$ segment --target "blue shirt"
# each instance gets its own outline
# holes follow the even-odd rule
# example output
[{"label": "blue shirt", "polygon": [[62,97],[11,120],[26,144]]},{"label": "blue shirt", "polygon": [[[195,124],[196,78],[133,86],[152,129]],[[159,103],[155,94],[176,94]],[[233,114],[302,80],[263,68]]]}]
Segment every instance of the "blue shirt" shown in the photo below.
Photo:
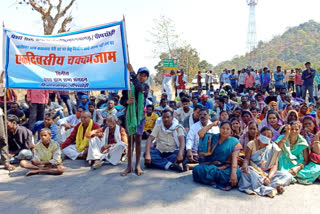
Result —
[{"label": "blue shirt", "polygon": [[[44,126],[44,121],[37,121],[34,125],[32,129],[32,133],[35,134],[37,131],[38,135],[38,140],[40,140],[40,132],[42,128],[43,130]],[[52,137],[51,135],[51,138],[52,140],[57,141],[57,134],[58,128],[56,124],[54,122],[50,127]]]},{"label": "blue shirt", "polygon": [[[307,85],[311,86],[313,85],[313,81],[315,76],[316,71],[314,69],[310,68],[310,73],[308,73],[308,70],[304,70],[302,73],[302,76],[301,77],[303,81],[303,85],[305,86],[309,86]],[[307,76],[310,75],[307,79],[306,76]]]},{"label": "blue shirt", "polygon": [[[283,83],[284,75],[282,71],[278,72],[276,72],[278,71],[274,72],[275,85],[278,86],[283,86]],[[280,77],[277,76],[280,75]]]},{"label": "blue shirt", "polygon": [[211,104],[212,103],[206,102],[204,106],[200,101],[198,104],[199,105],[200,104],[201,105],[207,108],[207,109],[211,109],[212,111],[213,108]]},{"label": "blue shirt", "polygon": [[[236,85],[237,81],[236,79],[232,79],[234,80],[230,80],[231,84],[232,85]],[[237,77],[235,73],[234,75],[231,74],[229,78],[233,78]]]}]

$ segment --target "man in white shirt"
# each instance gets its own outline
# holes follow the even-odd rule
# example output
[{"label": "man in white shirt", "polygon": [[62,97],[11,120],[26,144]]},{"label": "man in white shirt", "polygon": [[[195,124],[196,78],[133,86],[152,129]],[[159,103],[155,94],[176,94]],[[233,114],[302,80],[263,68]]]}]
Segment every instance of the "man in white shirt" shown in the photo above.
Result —
[{"label": "man in white shirt", "polygon": [[224,86],[225,80],[226,69],[222,71],[220,75],[220,88],[222,88],[223,84]]},{"label": "man in white shirt", "polygon": [[247,75],[245,71],[245,69],[243,69],[240,74],[239,77],[239,82],[238,80],[239,88],[239,93],[242,93],[244,88],[245,88],[244,80],[246,75]]},{"label": "man in white shirt", "polygon": [[230,70],[226,70],[225,77],[225,79],[224,83],[227,84],[231,84],[230,75],[231,77]]},{"label": "man in white shirt", "polygon": [[80,116],[82,115],[80,114],[86,110],[82,107],[78,107],[76,114],[71,115],[58,120],[57,122],[60,127],[60,130],[58,131],[57,138],[57,142],[60,144],[64,142],[70,135],[73,129],[77,124],[81,122]]},{"label": "man in white shirt", "polygon": [[[201,108],[199,114],[199,119],[201,120],[191,126],[188,133],[186,142],[187,160],[188,163],[198,163],[198,157],[199,159],[198,153],[199,137],[198,132],[204,127],[213,123],[209,120],[210,116],[209,111],[207,108]],[[215,126],[209,130],[208,133],[219,133],[219,127]],[[190,165],[186,166],[187,169],[191,169],[194,165]],[[218,124],[219,121],[216,121],[215,124]]]}]

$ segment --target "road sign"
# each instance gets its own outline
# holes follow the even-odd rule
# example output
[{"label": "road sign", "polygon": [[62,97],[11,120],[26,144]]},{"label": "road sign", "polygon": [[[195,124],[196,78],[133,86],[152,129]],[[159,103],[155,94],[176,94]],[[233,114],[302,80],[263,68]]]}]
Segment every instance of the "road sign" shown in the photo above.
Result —
[{"label": "road sign", "polygon": [[177,70],[178,68],[177,69],[178,65],[178,60],[176,59],[163,59],[163,69],[166,70]]}]

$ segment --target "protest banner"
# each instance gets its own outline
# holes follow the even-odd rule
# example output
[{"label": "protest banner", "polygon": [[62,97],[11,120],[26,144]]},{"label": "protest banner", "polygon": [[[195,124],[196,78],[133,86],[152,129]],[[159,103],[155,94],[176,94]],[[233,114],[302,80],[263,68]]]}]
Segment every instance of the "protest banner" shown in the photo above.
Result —
[{"label": "protest banner", "polygon": [[6,79],[6,88],[13,88],[55,90],[123,90],[128,89],[129,76],[126,68],[127,60],[127,50],[124,21],[112,23],[76,31],[54,35],[38,36],[21,33],[4,28],[4,64]]}]

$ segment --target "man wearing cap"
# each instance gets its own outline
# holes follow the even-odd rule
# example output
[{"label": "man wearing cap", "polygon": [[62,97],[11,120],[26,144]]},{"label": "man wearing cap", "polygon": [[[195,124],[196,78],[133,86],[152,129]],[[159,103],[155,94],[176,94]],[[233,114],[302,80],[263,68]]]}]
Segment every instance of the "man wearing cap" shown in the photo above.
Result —
[{"label": "man wearing cap", "polygon": [[314,102],[313,93],[313,83],[315,76],[316,71],[315,70],[311,68],[311,64],[312,63],[308,62],[306,63],[305,64],[306,70],[303,71],[301,77],[303,81],[302,90],[302,97],[305,101],[306,99],[306,92],[308,89],[309,97],[309,102]]},{"label": "man wearing cap", "polygon": [[[141,141],[143,133],[144,125],[145,121],[143,109],[144,108],[149,91],[149,86],[146,82],[149,77],[149,70],[144,67],[140,68],[136,75],[130,63],[127,67],[130,73],[131,81],[135,88],[134,97],[127,94],[131,93],[125,90],[122,93],[122,97],[120,102],[124,107],[129,108],[131,104],[135,101],[135,105],[137,116],[137,118],[142,118],[142,120],[138,121],[138,125],[136,130],[136,134],[134,136],[135,141],[131,143],[131,137],[129,137],[128,150],[128,162],[127,169],[121,173],[121,176],[125,176],[132,171],[132,150],[135,142],[136,155],[135,173],[139,176],[144,173],[140,167],[141,145]],[[143,100],[139,99],[139,97],[142,98],[141,95],[143,95]],[[131,113],[128,110],[127,113]]]},{"label": "man wearing cap", "polygon": [[212,110],[213,107],[212,107],[211,103],[207,102],[207,101],[209,97],[208,96],[203,94],[200,98],[201,102],[198,104],[200,104],[205,107]]}]

